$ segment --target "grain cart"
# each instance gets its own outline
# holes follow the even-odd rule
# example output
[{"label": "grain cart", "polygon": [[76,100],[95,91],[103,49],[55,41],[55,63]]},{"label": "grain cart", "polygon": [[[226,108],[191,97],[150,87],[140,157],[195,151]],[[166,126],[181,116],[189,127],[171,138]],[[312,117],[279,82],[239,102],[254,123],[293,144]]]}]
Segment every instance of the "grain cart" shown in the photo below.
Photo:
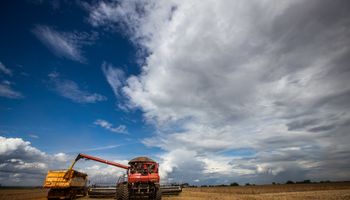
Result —
[{"label": "grain cart", "polygon": [[127,200],[135,198],[145,198],[157,200],[161,200],[161,191],[159,182],[160,178],[158,173],[158,169],[159,165],[151,159],[146,157],[139,157],[132,159],[128,164],[130,165],[125,165],[84,154],[79,154],[75,160],[71,167],[72,169],[76,161],[82,158],[99,162],[121,168],[126,170],[127,175],[120,178],[117,183],[116,190],[116,199],[121,200]]},{"label": "grain cart", "polygon": [[44,183],[44,188],[49,188],[47,199],[74,199],[78,196],[85,196],[87,193],[86,182],[87,184],[87,174],[83,173],[73,170],[71,168],[67,170],[49,170]]}]

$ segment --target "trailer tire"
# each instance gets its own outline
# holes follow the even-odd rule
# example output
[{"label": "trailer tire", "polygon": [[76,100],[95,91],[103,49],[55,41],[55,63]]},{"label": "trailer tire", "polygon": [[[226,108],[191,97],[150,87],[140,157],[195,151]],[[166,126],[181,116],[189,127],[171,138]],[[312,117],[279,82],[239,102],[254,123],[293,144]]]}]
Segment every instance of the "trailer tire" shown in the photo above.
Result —
[{"label": "trailer tire", "polygon": [[60,198],[57,198],[57,189],[54,189],[50,188],[47,195],[47,199],[50,200],[57,200]]},{"label": "trailer tire", "polygon": [[128,185],[126,184],[121,184],[118,186],[117,193],[117,199],[120,200],[129,200],[129,194]]}]

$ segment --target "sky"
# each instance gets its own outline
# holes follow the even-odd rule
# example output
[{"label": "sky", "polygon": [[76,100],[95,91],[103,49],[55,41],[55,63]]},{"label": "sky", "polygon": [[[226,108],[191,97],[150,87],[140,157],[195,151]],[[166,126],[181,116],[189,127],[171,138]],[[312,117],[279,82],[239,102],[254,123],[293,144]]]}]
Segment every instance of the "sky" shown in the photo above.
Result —
[{"label": "sky", "polygon": [[[38,0],[16,1],[5,0],[0,2],[0,149],[0,185],[42,185],[47,170],[67,168],[78,153],[85,153],[125,164],[135,156],[148,156],[160,163],[161,183],[184,182],[197,185],[210,184],[248,183],[265,184],[273,182],[300,181],[308,179],[315,181],[328,180],[337,181],[350,180],[350,111],[350,63],[350,2],[345,0],[324,1],[310,0],[287,0],[282,2],[273,0],[236,0],[208,1],[188,0],[72,1],[58,0],[46,1]],[[75,168],[87,173],[94,184],[114,183],[124,170],[82,159]]]}]

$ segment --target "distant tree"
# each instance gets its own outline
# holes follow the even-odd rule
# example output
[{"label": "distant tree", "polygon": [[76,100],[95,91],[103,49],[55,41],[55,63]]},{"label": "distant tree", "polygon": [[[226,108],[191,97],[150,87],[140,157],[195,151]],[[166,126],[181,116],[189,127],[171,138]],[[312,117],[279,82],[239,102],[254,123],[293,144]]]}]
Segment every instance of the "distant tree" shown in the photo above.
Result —
[{"label": "distant tree", "polygon": [[189,183],[184,183],[180,185],[182,186],[180,187],[185,188],[190,186]]},{"label": "distant tree", "polygon": [[245,186],[250,186],[251,184],[250,183],[246,183]]},{"label": "distant tree", "polygon": [[307,184],[311,183],[311,180],[304,180],[303,183]]},{"label": "distant tree", "polygon": [[227,187],[229,185],[222,184],[220,184],[215,186],[219,187]]},{"label": "distant tree", "polygon": [[206,185],[201,185],[201,187],[209,187]]},{"label": "distant tree", "polygon": [[234,182],[229,185],[231,186],[239,186],[239,184],[235,182]]},{"label": "distant tree", "polygon": [[294,184],[294,182],[290,180],[289,180],[285,183],[288,184]]},{"label": "distant tree", "polygon": [[331,181],[327,180],[323,181],[320,181],[320,183],[331,183]]},{"label": "distant tree", "polygon": [[274,182],[272,182],[272,185],[276,185],[276,183]]}]

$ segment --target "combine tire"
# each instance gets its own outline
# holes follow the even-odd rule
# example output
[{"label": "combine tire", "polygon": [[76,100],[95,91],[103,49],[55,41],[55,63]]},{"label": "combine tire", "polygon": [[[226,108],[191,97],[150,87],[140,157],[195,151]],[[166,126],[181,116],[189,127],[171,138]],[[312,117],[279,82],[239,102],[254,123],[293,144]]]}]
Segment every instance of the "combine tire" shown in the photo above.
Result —
[{"label": "combine tire", "polygon": [[129,196],[128,185],[126,184],[120,184],[118,187],[116,194],[117,196],[117,200],[129,200]]},{"label": "combine tire", "polygon": [[117,189],[115,191],[115,199],[119,200],[120,194],[119,193],[119,189],[117,185]]},{"label": "combine tire", "polygon": [[156,200],[161,200],[162,197],[162,193],[160,189],[159,188],[156,192]]}]

